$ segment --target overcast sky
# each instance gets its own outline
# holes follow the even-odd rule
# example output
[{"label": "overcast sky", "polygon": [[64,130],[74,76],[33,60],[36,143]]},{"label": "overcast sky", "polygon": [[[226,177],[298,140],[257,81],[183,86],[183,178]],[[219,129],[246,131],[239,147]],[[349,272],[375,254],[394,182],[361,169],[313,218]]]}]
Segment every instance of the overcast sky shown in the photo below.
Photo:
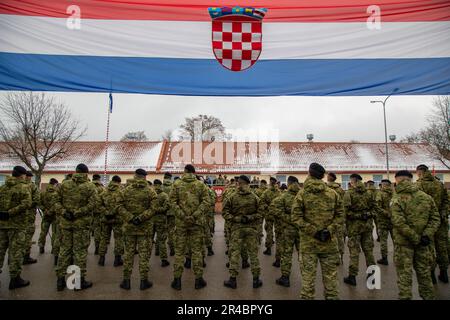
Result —
[{"label": "overcast sky", "polygon": [[[166,129],[176,129],[188,117],[200,114],[207,114],[220,118],[227,129],[244,129],[251,128],[262,131],[267,129],[279,136],[280,141],[306,141],[306,133],[313,133],[316,141],[345,141],[356,140],[362,142],[384,142],[383,112],[381,104],[371,104],[369,100],[378,100],[384,97],[260,97],[256,98],[244,97],[198,97],[127,94],[114,94],[114,105],[110,128],[110,141],[119,140],[127,131],[144,131],[150,140],[159,140]],[[75,117],[87,126],[87,132],[82,140],[105,140],[108,99],[108,93],[50,93],[69,106]],[[426,117],[432,105],[433,96],[392,96],[387,103],[387,114],[388,134],[394,134],[400,138],[423,127],[426,123]],[[0,96],[5,96],[3,91]]]}]

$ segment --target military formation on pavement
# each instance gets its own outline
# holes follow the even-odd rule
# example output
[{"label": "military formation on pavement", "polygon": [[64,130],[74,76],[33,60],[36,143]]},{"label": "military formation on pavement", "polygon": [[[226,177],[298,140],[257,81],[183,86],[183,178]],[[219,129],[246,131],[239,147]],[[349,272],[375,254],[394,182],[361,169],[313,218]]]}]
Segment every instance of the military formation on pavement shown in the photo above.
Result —
[{"label": "military formation on pavement", "polygon": [[[289,287],[294,252],[298,253],[300,263],[301,283],[300,299],[314,299],[317,268],[320,263],[325,299],[339,299],[338,267],[343,264],[345,245],[349,252],[349,268],[344,283],[350,286],[358,285],[356,279],[359,272],[359,258],[362,250],[367,267],[377,264],[388,265],[388,237],[393,240],[399,299],[412,299],[413,270],[417,278],[419,294],[422,299],[434,299],[434,287],[438,281],[447,284],[450,249],[448,231],[449,197],[443,184],[423,164],[417,167],[418,180],[414,183],[412,174],[405,170],[395,173],[395,182],[382,180],[378,190],[372,180],[365,183],[358,173],[351,174],[348,191],[344,191],[336,181],[336,175],[316,163],[312,163],[302,186],[296,177],[288,176],[287,185],[282,185],[274,178],[258,181],[257,185],[244,174],[227,182],[219,175],[218,184],[227,184],[222,196],[222,215],[225,221],[224,232],[227,249],[224,261],[229,271],[229,278],[223,282],[224,287],[235,289],[239,287],[237,279],[240,271],[249,268],[253,276],[253,288],[258,289],[263,285],[258,254],[263,245],[263,254],[275,256],[274,267],[280,268],[280,277],[273,280],[280,286]],[[169,267],[168,255],[174,256],[172,289],[182,290],[182,276],[185,269],[192,269],[195,275],[194,289],[201,289],[208,285],[203,276],[206,255],[213,256],[214,224],[216,196],[207,181],[197,174],[193,165],[186,165],[182,177],[172,180],[171,173],[165,173],[163,181],[157,179],[152,182],[146,180],[147,172],[142,169],[135,170],[135,177],[122,183],[120,176],[114,176],[105,188],[98,174],[88,179],[89,169],[85,164],[80,165],[60,183],[54,178],[42,193],[32,181],[32,173],[20,166],[14,167],[12,174],[0,188],[0,259],[2,266],[6,257],[10,275],[9,290],[30,286],[30,281],[21,278],[22,264],[33,264],[38,261],[31,257],[32,240],[35,230],[36,213],[42,216],[38,244],[40,254],[44,253],[46,241],[49,234],[56,273],[56,290],[63,291],[66,287],[67,268],[74,265],[80,268],[80,290],[91,288],[93,284],[88,278],[87,258],[89,245],[93,239],[99,266],[110,263],[124,270],[119,287],[124,290],[132,289],[131,276],[134,269],[138,270],[140,278],[139,289],[145,291],[153,286],[148,276],[153,247],[163,267]],[[375,260],[374,241],[380,241],[380,259]],[[113,250],[114,261],[106,261],[107,250]],[[139,266],[133,267],[136,256]],[[375,228],[377,239],[372,238]]]}]

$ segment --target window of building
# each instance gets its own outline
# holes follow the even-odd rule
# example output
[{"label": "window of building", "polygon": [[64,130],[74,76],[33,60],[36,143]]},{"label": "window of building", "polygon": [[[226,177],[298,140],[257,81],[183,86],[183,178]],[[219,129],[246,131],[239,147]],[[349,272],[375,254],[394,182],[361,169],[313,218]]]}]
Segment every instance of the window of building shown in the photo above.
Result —
[{"label": "window of building", "polygon": [[109,175],[101,174],[103,175],[99,175],[101,176],[101,180],[102,184],[106,186],[109,183],[110,179],[110,175]]},{"label": "window of building", "polygon": [[347,190],[348,190],[348,185],[350,181],[350,175],[341,175],[341,182],[342,180],[341,185],[342,189]]},{"label": "window of building", "polygon": [[6,179],[6,176],[4,175],[0,175],[0,186],[4,184]]},{"label": "window of building", "polygon": [[378,175],[373,175],[373,180],[375,184],[375,187],[378,188],[379,188],[379,183],[380,185],[382,178],[383,180],[383,175],[381,174],[376,174]]},{"label": "window of building", "polygon": [[276,178],[278,182],[279,180],[280,184],[284,184],[282,183],[286,184],[287,183],[287,179],[286,175],[276,175]]}]

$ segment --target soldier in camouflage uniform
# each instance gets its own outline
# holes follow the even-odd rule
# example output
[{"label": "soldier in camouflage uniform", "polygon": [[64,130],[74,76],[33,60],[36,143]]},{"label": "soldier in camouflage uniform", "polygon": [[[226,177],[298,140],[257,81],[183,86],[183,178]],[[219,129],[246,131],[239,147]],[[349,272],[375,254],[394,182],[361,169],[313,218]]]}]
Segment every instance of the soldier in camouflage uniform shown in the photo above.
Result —
[{"label": "soldier in camouflage uniform", "polygon": [[186,165],[182,177],[173,184],[169,198],[175,214],[176,222],[176,227],[174,273],[174,279],[171,284],[171,287],[177,290],[181,290],[181,278],[183,271],[183,262],[187,244],[190,244],[193,268],[195,276],[195,289],[200,289],[206,286],[206,282],[203,277],[204,228],[205,222],[211,206],[211,203],[207,188],[204,183],[198,180],[195,175],[195,168],[191,165]]},{"label": "soldier in camouflage uniform", "polygon": [[448,241],[448,233],[449,229],[448,220],[449,204],[446,190],[443,184],[431,174],[427,166],[422,164],[417,167],[417,174],[419,178],[416,183],[419,189],[431,196],[435,202],[441,217],[441,223],[432,240],[434,249],[433,257],[435,257],[435,260],[432,265],[432,277],[433,283],[436,283],[435,272],[436,264],[439,266],[440,272],[438,279],[444,283],[448,283],[448,278],[447,269],[449,265],[449,261],[447,249]]},{"label": "soldier in camouflage uniform", "polygon": [[170,264],[167,259],[167,247],[166,243],[167,239],[167,214],[170,208],[169,197],[163,190],[162,183],[159,179],[155,179],[153,184],[157,197],[154,203],[154,212],[155,214],[152,219],[152,223],[153,227],[151,237],[152,240],[156,232],[156,236],[155,247],[159,250],[157,250],[161,260],[161,266],[164,267],[169,266]]},{"label": "soldier in camouflage uniform", "polygon": [[260,268],[258,256],[258,226],[262,218],[262,214],[259,210],[259,199],[250,189],[249,185],[250,181],[247,176],[241,175],[238,180],[239,186],[235,192],[225,199],[224,207],[222,212],[224,219],[230,223],[231,235],[229,251],[230,261],[229,269],[230,275],[230,279],[224,282],[224,286],[235,289],[237,287],[236,278],[238,274],[239,259],[241,255],[241,248],[246,246],[250,261],[251,269],[253,277],[253,288],[258,288],[262,286],[262,282],[260,279]]},{"label": "soldier in camouflage uniform", "polygon": [[211,205],[207,218],[207,222],[205,226],[205,244],[207,251],[207,255],[210,256],[214,255],[214,252],[212,248],[213,242],[213,238],[215,226],[215,213],[216,193],[211,188],[210,186],[206,185],[208,189],[208,192],[210,197]]},{"label": "soldier in camouflage uniform", "polygon": [[134,179],[128,180],[127,185],[118,195],[118,212],[123,223],[124,251],[124,259],[123,280],[120,285],[121,289],[130,290],[131,286],[130,280],[133,268],[134,260],[136,249],[139,257],[140,290],[144,290],[152,287],[152,282],[148,280],[149,264],[149,253],[151,252],[152,240],[150,236],[152,228],[152,218],[154,214],[154,206],[157,196],[154,190],[151,188],[146,180],[147,172],[142,169],[136,169]]},{"label": "soldier in camouflage uniform", "polygon": [[288,176],[288,187],[287,191],[282,193],[279,197],[275,198],[271,205],[271,209],[276,220],[280,221],[280,227],[282,231],[281,236],[278,241],[279,249],[281,252],[281,277],[275,281],[277,284],[285,287],[290,287],[290,279],[289,279],[291,271],[293,251],[294,247],[295,247],[299,253],[299,228],[293,223],[291,214],[292,212],[292,205],[295,197],[300,189],[297,177],[292,176]]},{"label": "soldier in camouflage uniform", "polygon": [[[266,249],[263,253],[266,255],[271,255],[271,248],[274,243],[274,218],[269,208],[271,203],[276,197],[280,195],[280,192],[277,187],[277,181],[274,177],[270,177],[270,185],[266,191],[261,195],[260,200],[261,209],[264,214],[264,227],[266,234],[265,245]],[[276,260],[274,264],[279,264],[279,252],[276,255]]]},{"label": "soldier in camouflage uniform", "polygon": [[[102,209],[100,206],[99,208],[95,208],[93,217],[92,226],[92,235],[94,239],[95,247],[95,255],[99,255],[99,247],[101,239],[102,232],[101,227],[102,213],[101,215]],[[101,176],[97,174],[94,174],[92,180],[93,184],[97,187],[97,192],[99,196],[105,191],[105,187],[101,181]]]},{"label": "soldier in camouflage uniform", "polygon": [[57,264],[59,249],[59,237],[57,225],[58,225],[57,219],[56,204],[58,200],[58,181],[52,177],[49,184],[41,195],[41,205],[43,213],[41,224],[41,229],[38,243],[40,250],[40,254],[44,253],[45,249],[46,237],[49,232],[50,226],[52,229],[51,242],[52,248],[51,253],[54,255],[55,265]]},{"label": "soldier in camouflage uniform", "polygon": [[[173,211],[171,207],[169,207],[169,210],[167,213],[167,224],[168,242],[170,254],[170,256],[174,256],[175,254],[175,240],[174,242],[175,234],[175,217]],[[168,195],[170,194],[172,183],[171,178],[172,180],[172,176],[171,174],[166,172],[164,175],[163,183],[162,188],[164,192]],[[169,202],[169,206],[170,206],[170,200]]]},{"label": "soldier in camouflage uniform", "polygon": [[66,286],[65,276],[67,271],[67,267],[72,263],[80,268],[81,274],[81,285],[80,289],[86,289],[92,287],[92,282],[86,280],[88,247],[90,243],[90,227],[92,223],[93,212],[99,201],[95,185],[89,181],[88,176],[89,171],[87,166],[83,164],[79,164],[76,168],[76,173],[72,175],[72,178],[63,182],[58,189],[59,198],[55,205],[56,209],[59,214],[59,230],[61,234],[61,239],[58,263],[56,268],[57,282],[57,290],[62,291]]},{"label": "soldier in camouflage uniform", "polygon": [[26,227],[26,236],[25,243],[23,264],[25,265],[29,264],[33,264],[38,261],[30,256],[31,253],[32,240],[35,230],[36,211],[40,203],[40,193],[38,188],[32,181],[33,175],[31,171],[27,171],[26,180],[28,184],[31,189],[33,203],[32,201],[32,207],[27,211],[26,220],[27,229]]},{"label": "soldier in camouflage uniform", "polygon": [[6,253],[8,250],[8,261],[10,277],[9,290],[28,286],[30,282],[22,279],[21,275],[26,236],[26,221],[25,217],[29,209],[32,205],[32,197],[30,188],[25,179],[26,173],[26,169],[20,166],[15,166],[12,172],[12,176],[7,178],[5,184],[0,187],[0,269],[3,264]]},{"label": "soldier in camouflage uniform", "polygon": [[424,299],[434,299],[434,294],[430,271],[432,239],[439,227],[441,218],[432,197],[421,191],[411,182],[412,174],[406,170],[397,172],[395,176],[396,182],[396,193],[392,196],[391,207],[395,250],[394,255],[394,259],[397,271],[397,281],[399,289],[399,299],[412,299],[412,269],[414,268],[417,278],[419,290],[419,295]]},{"label": "soldier in camouflage uniform", "polygon": [[312,163],[309,168],[309,175],[305,181],[303,188],[294,199],[292,207],[292,222],[300,228],[301,275],[302,279],[301,299],[314,299],[315,295],[315,283],[317,266],[317,262],[320,262],[322,273],[322,278],[325,299],[338,299],[338,288],[337,271],[339,263],[338,235],[342,224],[343,214],[342,200],[339,195],[322,181],[325,173],[325,169],[320,164]]},{"label": "soldier in camouflage uniform", "polygon": [[[365,183],[367,191],[372,195],[370,196],[374,199],[377,199],[378,191],[375,186],[375,182],[371,180],[370,180]],[[379,228],[378,223],[377,216],[374,216],[373,219],[375,227],[376,234],[377,236],[376,241],[379,242],[380,242]]]},{"label": "soldier in camouflage uniform", "polygon": [[117,211],[119,203],[117,202],[120,196],[121,186],[121,178],[117,175],[112,177],[112,179],[105,191],[99,195],[100,201],[100,207],[103,208],[100,221],[101,223],[101,235],[99,247],[99,260],[98,264],[101,266],[105,266],[105,256],[107,252],[108,243],[112,232],[114,236],[114,254],[115,258],[113,264],[114,268],[123,265],[122,256],[124,252],[124,247],[122,227],[123,223]]},{"label": "soldier in camouflage uniform", "polygon": [[[222,207],[225,202],[226,198],[228,197],[236,190],[237,186],[237,182],[238,181],[233,178],[232,178],[229,185],[227,186],[222,195]],[[225,219],[224,224],[224,235],[227,248],[225,254],[228,255],[231,232],[230,229],[230,225]]]},{"label": "soldier in camouflage uniform", "polygon": [[356,279],[359,269],[359,255],[361,247],[365,257],[367,267],[375,264],[373,252],[374,247],[372,234],[373,228],[373,217],[378,213],[376,201],[372,198],[372,194],[367,191],[362,181],[362,177],[358,174],[351,174],[350,181],[352,186],[345,194],[343,200],[346,221],[346,225],[348,236],[348,244],[350,256],[349,271],[349,276],[344,278],[344,282],[350,285],[356,286]]},{"label": "soldier in camouflage uniform", "polygon": [[[345,227],[345,220],[344,218],[340,220],[342,221],[341,227],[338,231],[337,237],[341,264],[343,263],[343,258],[345,243],[346,232]],[[334,190],[340,196],[341,200],[343,200],[345,192],[342,188],[340,184],[336,182],[337,177],[336,177],[335,173],[331,172],[330,172],[328,173],[327,174],[327,186]]]},{"label": "soldier in camouflage uniform", "polygon": [[382,258],[376,262],[383,265],[388,265],[388,240],[389,234],[393,237],[392,231],[392,227],[390,205],[391,200],[393,195],[393,191],[391,183],[389,179],[383,179],[381,182],[381,189],[377,194],[377,198],[376,198],[378,205],[381,209],[380,213],[377,217],[378,225],[378,232],[380,241],[381,253]]},{"label": "soldier in camouflage uniform", "polygon": [[[255,194],[257,195],[260,200],[262,196],[262,195],[267,189],[267,181],[264,179],[263,178],[260,182],[259,187],[255,190]],[[263,236],[264,236],[263,231],[263,223],[261,223],[261,224],[259,227],[259,233],[258,231],[259,239],[259,244],[261,244]]]}]

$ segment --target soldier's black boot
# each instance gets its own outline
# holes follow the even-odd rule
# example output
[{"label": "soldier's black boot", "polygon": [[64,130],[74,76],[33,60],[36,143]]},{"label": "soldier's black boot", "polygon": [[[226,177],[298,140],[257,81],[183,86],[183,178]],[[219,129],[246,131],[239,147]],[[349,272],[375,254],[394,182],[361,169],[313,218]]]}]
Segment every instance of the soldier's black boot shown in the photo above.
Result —
[{"label": "soldier's black boot", "polygon": [[37,260],[32,258],[31,257],[29,254],[25,256],[23,261],[23,265],[25,265],[37,263]]},{"label": "soldier's black boot", "polygon": [[255,276],[254,278],[253,276],[253,288],[257,288],[261,287],[263,283],[262,282],[259,278],[259,276]]},{"label": "soldier's black boot", "polygon": [[58,255],[55,255],[54,258],[54,266],[57,266],[58,262]]},{"label": "soldier's black boot", "polygon": [[114,261],[113,266],[116,267],[121,266],[123,265],[123,261],[121,257],[121,255],[116,255]]},{"label": "soldier's black boot", "polygon": [[437,280],[436,279],[434,269],[433,271],[432,269],[431,274],[432,283],[435,284],[437,283]]},{"label": "soldier's black boot", "polygon": [[161,261],[161,265],[162,267],[166,267],[170,265],[169,261],[168,261],[164,259],[164,260]]},{"label": "soldier's black boot", "polygon": [[440,269],[440,273],[438,277],[439,280],[444,283],[449,283],[448,277],[447,270],[443,269]]},{"label": "soldier's black boot", "polygon": [[344,283],[354,286],[356,286],[356,277],[352,275],[348,275],[350,276],[344,278]]},{"label": "soldier's black boot", "polygon": [[388,265],[388,261],[387,257],[383,257],[382,259],[377,260],[377,263],[382,265],[386,265],[386,266]]},{"label": "soldier's black boot", "polygon": [[242,263],[242,269],[245,269],[250,267],[250,265],[248,261],[249,260],[243,260]]},{"label": "soldier's black boot", "polygon": [[276,259],[274,263],[272,265],[275,267],[279,268],[280,266],[280,259]]},{"label": "soldier's black boot", "polygon": [[203,257],[203,264],[202,265],[204,269],[206,267],[206,263]]},{"label": "soldier's black boot", "polygon": [[130,279],[123,279],[123,280],[120,285],[120,289],[121,288],[125,290],[130,290],[131,288]]},{"label": "soldier's black boot", "polygon": [[170,256],[174,256],[175,255],[175,251],[173,247],[170,247],[170,254],[169,252]]},{"label": "soldier's black boot", "polygon": [[95,248],[95,250],[94,255],[98,255],[99,253],[99,247],[96,243]]},{"label": "soldier's black boot", "polygon": [[214,254],[214,252],[211,246],[210,245],[207,249],[207,255],[209,256],[213,256]]},{"label": "soldier's black boot", "polygon": [[229,252],[228,249],[225,251],[225,255],[228,255]]},{"label": "soldier's black boot", "polygon": [[66,285],[65,277],[58,277],[57,280],[57,291],[63,291],[65,289]]},{"label": "soldier's black boot", "polygon": [[29,284],[30,286],[30,281],[25,280],[20,277],[20,275],[13,278],[11,278],[10,281],[9,286],[9,290],[11,290],[28,286]]},{"label": "soldier's black boot", "polygon": [[105,264],[105,256],[100,256],[98,261],[98,265],[100,266],[104,266]]},{"label": "soldier's black boot", "polygon": [[177,277],[179,278],[174,278],[171,284],[171,287],[176,290],[181,290],[181,277]]},{"label": "soldier's black boot", "polygon": [[42,254],[45,252],[45,248],[41,246],[39,249],[39,253]]},{"label": "soldier's black boot", "polygon": [[265,251],[262,253],[265,255],[271,255],[271,247],[267,247]]},{"label": "soldier's black boot", "polygon": [[155,246],[155,256],[159,256],[160,254],[159,250],[159,246]]},{"label": "soldier's black boot", "polygon": [[230,277],[229,280],[224,281],[224,286],[229,288],[236,289],[237,287],[236,277]]},{"label": "soldier's black boot", "polygon": [[279,286],[290,287],[290,281],[288,276],[283,275],[278,279],[276,280],[276,284],[281,285]]},{"label": "soldier's black boot", "polygon": [[226,268],[229,268],[230,264],[228,261],[226,264]]},{"label": "soldier's black boot", "polygon": [[93,284],[91,281],[87,281],[84,277],[81,277],[81,281],[79,282],[81,282],[80,289],[82,290],[90,288],[94,285]]},{"label": "soldier's black boot", "polygon": [[195,289],[201,289],[205,287],[206,287],[207,283],[206,282],[203,278],[204,277],[200,277],[200,278],[195,279]]},{"label": "soldier's black boot", "polygon": [[190,269],[191,267],[191,260],[190,258],[186,258],[185,261],[184,266],[186,269]]},{"label": "soldier's black boot", "polygon": [[152,287],[152,282],[147,279],[143,279],[145,280],[141,280],[140,285],[140,290],[145,290]]}]

